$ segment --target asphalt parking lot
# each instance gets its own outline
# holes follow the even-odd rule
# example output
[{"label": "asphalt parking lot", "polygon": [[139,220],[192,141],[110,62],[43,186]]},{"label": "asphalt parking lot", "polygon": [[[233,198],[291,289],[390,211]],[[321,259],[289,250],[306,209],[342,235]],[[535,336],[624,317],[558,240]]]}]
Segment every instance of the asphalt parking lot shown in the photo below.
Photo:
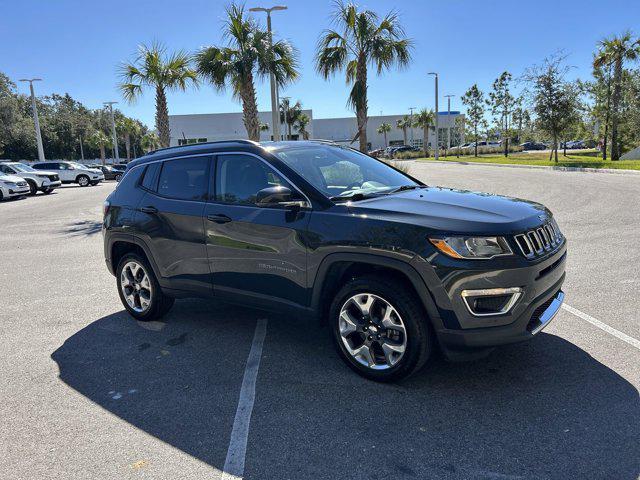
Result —
[{"label": "asphalt parking lot", "polygon": [[0,415],[0,477],[8,479],[144,479],[221,478],[231,450],[237,447],[236,418],[245,372],[257,362],[247,362],[257,326],[266,324],[245,451],[241,450],[245,479],[410,479],[443,478],[496,479],[564,479],[568,478],[635,479],[640,475],[640,246],[640,175],[575,173],[470,165],[413,163],[411,173],[430,184],[499,193],[536,200],[546,204],[555,214],[569,242],[566,306],[551,325],[531,342],[497,349],[488,358],[470,363],[447,363],[438,358],[419,374],[399,384],[383,385],[364,380],[347,369],[333,351],[327,331],[310,321],[238,308],[202,300],[179,300],[164,321],[144,325],[131,320],[121,306],[113,279],[104,266],[100,228],[102,202],[114,186],[111,181],[91,188],[63,187],[51,195],[0,203]]}]

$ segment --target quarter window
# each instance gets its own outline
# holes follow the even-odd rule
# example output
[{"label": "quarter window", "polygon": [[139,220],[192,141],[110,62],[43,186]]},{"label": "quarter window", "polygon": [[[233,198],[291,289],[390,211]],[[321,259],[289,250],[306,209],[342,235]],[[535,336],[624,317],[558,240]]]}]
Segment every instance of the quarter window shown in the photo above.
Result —
[{"label": "quarter window", "polygon": [[216,177],[216,191],[215,200],[220,202],[244,205],[255,205],[256,196],[259,191],[266,188],[276,186],[285,186],[294,191],[273,169],[257,158],[246,155],[218,155]]},{"label": "quarter window", "polygon": [[158,193],[167,197],[184,200],[205,200],[207,192],[209,157],[204,156],[202,157],[196,157],[176,159],[163,162],[158,184]]},{"label": "quarter window", "polygon": [[157,183],[157,176],[160,165],[159,163],[153,163],[148,165],[145,171],[144,176],[142,183],[142,187],[148,190],[155,191]]}]

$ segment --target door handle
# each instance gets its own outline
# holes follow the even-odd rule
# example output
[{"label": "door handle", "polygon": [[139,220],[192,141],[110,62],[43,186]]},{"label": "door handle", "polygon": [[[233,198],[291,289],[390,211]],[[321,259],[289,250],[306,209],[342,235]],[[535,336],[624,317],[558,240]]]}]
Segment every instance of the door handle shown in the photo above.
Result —
[{"label": "door handle", "polygon": [[152,214],[156,214],[158,213],[158,209],[156,207],[150,206],[145,206],[140,208],[140,211],[145,213]]},{"label": "door handle", "polygon": [[233,219],[228,216],[223,214],[215,214],[211,215],[207,215],[207,219],[210,221],[220,224],[231,222],[232,220]]}]

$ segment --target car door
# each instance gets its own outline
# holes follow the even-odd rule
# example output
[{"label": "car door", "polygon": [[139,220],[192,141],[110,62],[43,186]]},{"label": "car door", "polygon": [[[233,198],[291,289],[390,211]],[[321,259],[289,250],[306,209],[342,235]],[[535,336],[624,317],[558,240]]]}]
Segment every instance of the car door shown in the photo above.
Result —
[{"label": "car door", "polygon": [[[213,194],[205,208],[205,226],[207,253],[212,274],[215,295],[269,306],[274,300],[283,304],[305,305],[306,299],[306,273],[307,253],[305,234],[311,213],[310,203],[299,190],[280,173],[258,156],[246,153],[217,154]],[[287,187],[304,203],[303,207],[288,207],[284,206],[262,207],[256,205],[257,191],[278,185]]]},{"label": "car door", "polygon": [[[148,166],[148,174],[156,177],[143,180],[142,186],[146,191],[137,208],[134,234],[142,240],[150,251],[164,284],[168,285],[173,289],[208,295],[212,294],[211,277],[204,239],[203,215],[206,202],[209,182],[211,155],[177,158],[163,161],[156,167]],[[159,169],[157,173],[150,173],[155,169]]]},{"label": "car door", "polygon": [[73,167],[68,164],[63,162],[55,163],[54,164],[56,167],[55,169],[58,173],[62,182],[75,182],[77,173]]}]

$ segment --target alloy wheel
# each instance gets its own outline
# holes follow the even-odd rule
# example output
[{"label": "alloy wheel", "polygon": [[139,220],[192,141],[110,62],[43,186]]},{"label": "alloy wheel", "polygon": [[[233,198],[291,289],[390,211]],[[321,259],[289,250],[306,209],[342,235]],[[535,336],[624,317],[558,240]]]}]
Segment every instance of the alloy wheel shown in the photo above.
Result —
[{"label": "alloy wheel", "polygon": [[143,313],[150,308],[153,292],[152,285],[148,274],[143,266],[139,263],[135,261],[128,261],[121,270],[120,280],[122,293],[129,307],[138,313]]},{"label": "alloy wheel", "polygon": [[370,293],[360,293],[349,298],[342,306],[339,317],[339,332],[343,345],[352,358],[362,365],[375,370],[386,370],[397,364],[404,355],[407,343],[406,329],[399,313],[388,301],[381,297]]},{"label": "alloy wheel", "polygon": [[85,176],[81,176],[78,181],[79,185],[83,187],[84,187],[88,186],[89,182],[89,179]]}]

